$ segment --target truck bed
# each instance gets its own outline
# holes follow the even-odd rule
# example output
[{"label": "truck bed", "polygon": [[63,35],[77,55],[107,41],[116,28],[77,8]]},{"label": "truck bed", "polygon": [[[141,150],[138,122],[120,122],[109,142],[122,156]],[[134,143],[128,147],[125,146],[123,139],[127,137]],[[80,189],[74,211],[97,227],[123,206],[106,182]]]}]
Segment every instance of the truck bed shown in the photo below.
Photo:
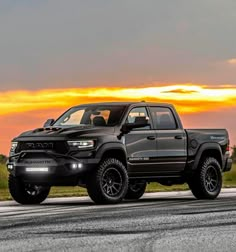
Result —
[{"label": "truck bed", "polygon": [[187,136],[188,156],[190,157],[195,156],[201,146],[206,143],[208,144],[213,143],[218,143],[220,146],[223,153],[225,152],[229,144],[229,140],[228,133],[226,129],[185,129],[186,134]]}]

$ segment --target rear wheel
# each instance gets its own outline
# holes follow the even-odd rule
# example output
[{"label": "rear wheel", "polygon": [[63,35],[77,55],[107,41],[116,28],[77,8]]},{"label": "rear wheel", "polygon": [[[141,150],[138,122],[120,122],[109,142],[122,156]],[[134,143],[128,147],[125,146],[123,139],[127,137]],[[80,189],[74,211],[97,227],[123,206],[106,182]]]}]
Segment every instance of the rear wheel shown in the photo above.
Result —
[{"label": "rear wheel", "polygon": [[147,183],[144,181],[131,180],[130,182],[129,180],[129,185],[127,193],[125,197],[127,199],[138,199],[142,197],[145,192],[146,186]]},{"label": "rear wheel", "polygon": [[125,197],[128,187],[128,176],[127,171],[123,164],[118,160],[114,158],[108,158],[102,161],[97,170],[94,171],[88,179],[87,184],[87,190],[90,197],[95,203],[100,204],[110,204],[119,203]]},{"label": "rear wheel", "polygon": [[10,193],[13,199],[17,202],[21,204],[39,204],[44,201],[47,197],[50,191],[50,187],[37,186],[37,185],[23,183],[19,178],[14,177],[10,174],[9,177],[8,184]]},{"label": "rear wheel", "polygon": [[219,194],[221,190],[222,186],[222,174],[220,165],[216,159],[211,157],[208,157],[203,160],[197,172],[189,182],[189,186],[194,196],[198,199],[215,199]]}]

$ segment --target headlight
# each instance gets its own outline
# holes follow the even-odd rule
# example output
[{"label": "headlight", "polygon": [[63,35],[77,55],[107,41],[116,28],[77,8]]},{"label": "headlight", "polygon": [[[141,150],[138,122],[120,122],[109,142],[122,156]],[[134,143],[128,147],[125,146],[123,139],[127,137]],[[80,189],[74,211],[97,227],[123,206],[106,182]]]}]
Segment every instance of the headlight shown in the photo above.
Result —
[{"label": "headlight", "polygon": [[11,146],[10,152],[15,152],[16,148],[17,148],[18,142],[13,142],[12,141]]},{"label": "headlight", "polygon": [[68,141],[68,145],[71,147],[75,147],[79,149],[83,149],[92,148],[96,145],[95,144],[94,140],[80,140],[78,141]]}]

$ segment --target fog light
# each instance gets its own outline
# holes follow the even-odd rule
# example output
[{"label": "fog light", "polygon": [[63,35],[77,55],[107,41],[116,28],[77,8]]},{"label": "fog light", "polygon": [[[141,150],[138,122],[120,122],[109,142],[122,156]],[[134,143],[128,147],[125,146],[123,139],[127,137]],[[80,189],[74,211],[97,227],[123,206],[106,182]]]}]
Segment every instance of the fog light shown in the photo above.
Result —
[{"label": "fog light", "polygon": [[77,163],[73,163],[71,166],[72,169],[77,169],[78,167]]},{"label": "fog light", "polygon": [[13,170],[14,169],[14,165],[12,164],[8,164],[8,166],[7,166],[9,170]]},{"label": "fog light", "polygon": [[80,169],[83,167],[82,163],[74,163],[70,165],[72,166],[71,167],[73,170]]}]

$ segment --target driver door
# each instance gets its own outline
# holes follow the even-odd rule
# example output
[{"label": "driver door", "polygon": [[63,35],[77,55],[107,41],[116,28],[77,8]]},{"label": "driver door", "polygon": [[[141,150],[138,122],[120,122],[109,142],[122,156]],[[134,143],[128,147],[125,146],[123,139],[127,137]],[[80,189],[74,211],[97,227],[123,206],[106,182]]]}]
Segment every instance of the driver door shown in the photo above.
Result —
[{"label": "driver door", "polygon": [[[154,162],[157,155],[156,136],[156,132],[152,129],[151,125],[141,128],[132,129],[129,133],[124,136],[125,144],[127,153],[128,163],[128,171],[130,176],[136,177],[141,176],[150,175],[155,168]],[[151,123],[146,107],[142,106],[143,107],[138,107],[131,109],[126,120],[126,123],[134,123],[136,117],[146,117],[149,123]]]}]

